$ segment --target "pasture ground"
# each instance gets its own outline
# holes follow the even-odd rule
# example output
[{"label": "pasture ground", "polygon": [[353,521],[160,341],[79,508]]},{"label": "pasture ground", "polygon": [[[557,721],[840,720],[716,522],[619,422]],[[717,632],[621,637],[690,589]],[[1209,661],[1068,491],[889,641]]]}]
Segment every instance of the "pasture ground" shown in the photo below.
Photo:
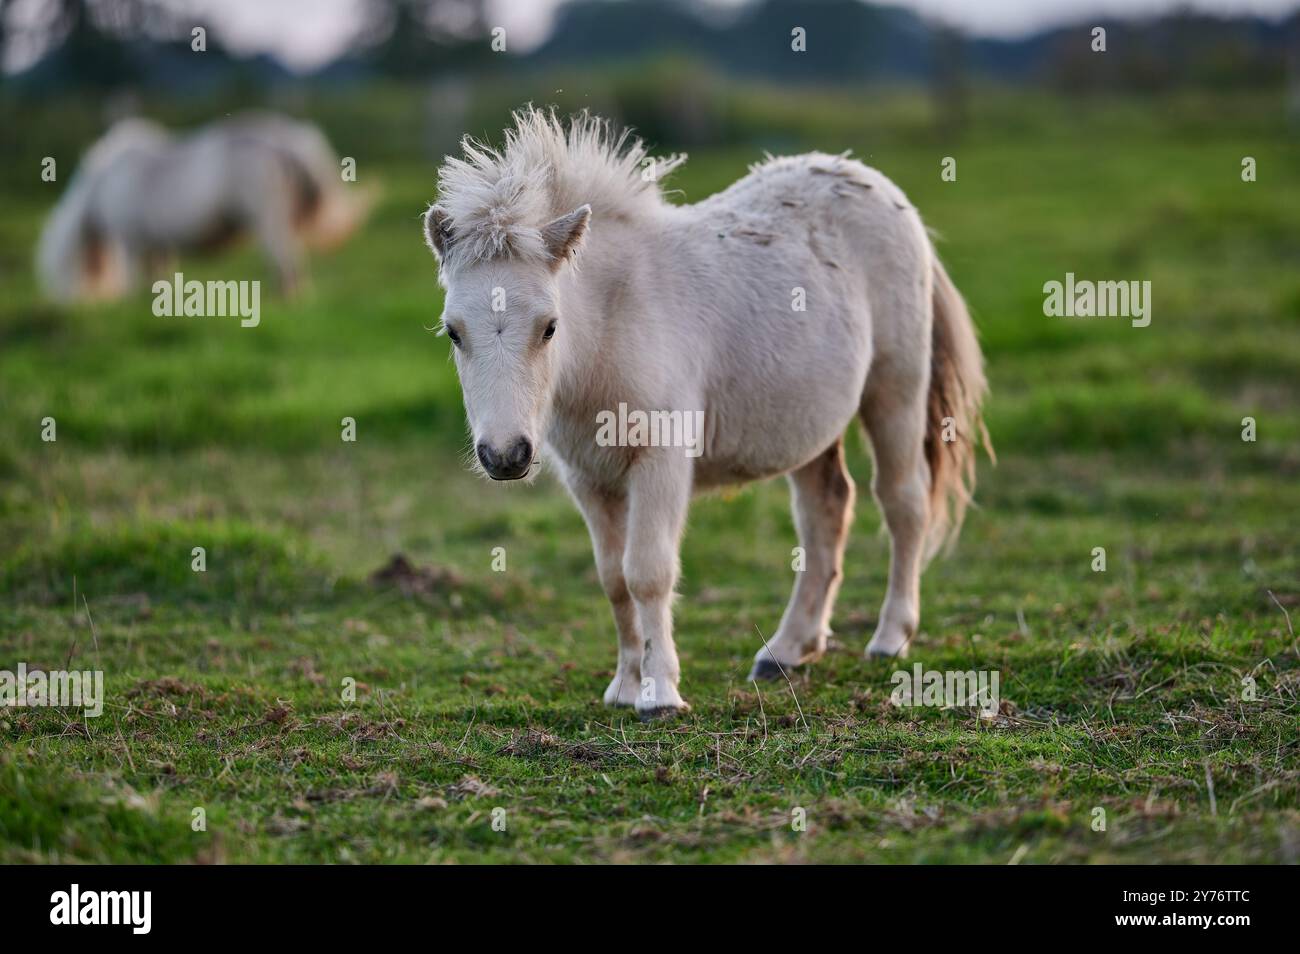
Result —
[{"label": "pasture ground", "polygon": [[[261,327],[243,330],[235,320],[154,318],[146,295],[110,307],[63,309],[40,303],[29,275],[33,240],[56,191],[8,171],[0,240],[0,666],[103,669],[108,703],[98,720],[67,710],[0,709],[0,862],[490,862],[495,861],[1294,862],[1300,854],[1300,569],[1296,516],[1300,510],[1300,171],[1276,101],[1250,96],[1206,112],[1198,99],[1089,104],[1062,117],[1038,105],[993,99],[957,145],[906,128],[879,139],[826,125],[785,148],[852,149],[896,179],[943,238],[941,250],[981,329],[993,390],[987,416],[1000,464],[981,463],[979,501],[955,553],[925,575],[922,632],[905,667],[1000,670],[1004,713],[983,721],[967,710],[899,709],[888,702],[895,662],[864,660],[888,566],[861,436],[850,439],[860,499],[831,653],[790,685],[744,682],[760,631],[771,636],[789,591],[793,526],[780,480],[696,502],[685,546],[677,630],[690,716],[651,726],[599,704],[616,648],[581,519],[551,479],[528,488],[487,485],[465,472],[462,412],[446,339],[432,336],[441,298],[416,220],[434,189],[431,163],[359,164],[385,186],[384,201],[360,238],[315,263],[312,294],[290,305],[264,297]],[[1081,277],[1152,281],[1153,324],[1044,318],[1041,285],[1070,271]],[[673,184],[694,201],[738,178],[760,149],[740,146],[695,154]],[[184,263],[186,277],[271,277],[248,248],[222,260]],[[369,578],[399,552],[418,570],[380,585]],[[958,158],[957,182],[939,180],[941,156]],[[340,441],[341,417],[357,419],[357,443]],[[190,571],[192,547],[206,547],[207,573]],[[39,439],[44,416],[57,419],[57,443]],[[1257,158],[1258,182],[1240,180],[1245,155]],[[1093,547],[1106,548],[1106,572],[1092,572]],[[1245,416],[1256,418],[1258,441],[1241,440]],[[357,702],[341,702],[344,679],[357,681]],[[492,571],[493,548],[505,547],[506,572]],[[807,831],[791,830],[794,808],[806,809]]]}]

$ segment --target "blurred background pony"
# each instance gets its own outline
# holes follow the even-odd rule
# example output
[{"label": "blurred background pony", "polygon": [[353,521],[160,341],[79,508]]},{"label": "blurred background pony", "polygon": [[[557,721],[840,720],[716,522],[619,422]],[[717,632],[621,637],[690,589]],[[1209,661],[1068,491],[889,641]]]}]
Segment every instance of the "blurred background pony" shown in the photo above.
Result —
[{"label": "blurred background pony", "polygon": [[71,183],[45,225],[37,250],[37,271],[46,295],[56,300],[113,299],[128,293],[144,278],[163,277],[180,253],[216,251],[245,236],[253,236],[273,266],[283,292],[291,295],[301,283],[304,247],[329,248],[343,241],[363,220],[372,199],[368,193],[350,191],[342,179],[340,162],[323,134],[312,125],[268,113],[250,113],[213,123],[187,136],[173,136],[156,123],[135,117],[118,121],[86,154]]}]

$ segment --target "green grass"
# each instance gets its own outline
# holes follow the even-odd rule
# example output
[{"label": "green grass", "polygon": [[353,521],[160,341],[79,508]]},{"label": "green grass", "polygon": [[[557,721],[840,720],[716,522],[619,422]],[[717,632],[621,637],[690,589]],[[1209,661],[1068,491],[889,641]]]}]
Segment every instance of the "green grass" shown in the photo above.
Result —
[{"label": "green grass", "polygon": [[[0,862],[489,861],[1294,862],[1300,843],[1300,660],[1291,622],[1300,623],[1300,272],[1300,172],[1270,99],[1090,103],[1065,120],[1037,100],[980,97],[968,138],[948,144],[914,123],[912,99],[899,97],[869,126],[827,100],[802,114],[774,100],[772,121],[789,121],[782,148],[852,149],[896,179],[943,238],[941,250],[980,323],[994,393],[987,414],[1000,465],[981,468],[979,500],[954,557],[933,564],[923,581],[923,629],[907,667],[1000,670],[1005,713],[987,721],[966,710],[900,709],[888,703],[895,663],[863,659],[884,587],[888,546],[869,496],[862,493],[829,655],[787,686],[744,682],[761,631],[771,635],[788,594],[794,530],[780,481],[697,501],[685,545],[677,630],[690,716],[650,727],[598,703],[614,662],[615,640],[581,520],[552,480],[527,488],[489,486],[463,471],[464,424],[446,340],[430,334],[441,300],[416,217],[434,191],[431,163],[365,160],[365,143],[334,137],[386,191],[367,230],[340,253],[315,259],[312,294],[290,305],[264,296],[262,324],[154,318],[144,295],[109,307],[60,309],[39,302],[27,271],[38,223],[57,192],[6,171],[0,256],[0,664],[104,670],[106,712],[92,720],[73,710],[0,708]],[[1152,280],[1153,324],[1044,318],[1041,285],[1072,270],[1078,277]],[[738,178],[760,150],[737,146],[695,154],[675,183],[693,201]],[[396,552],[455,574],[406,591],[368,579]],[[221,260],[183,263],[187,277],[270,277],[247,248]],[[850,462],[865,492],[871,466],[855,433]],[[1259,182],[1239,181],[1241,155],[1258,158]],[[941,156],[958,157],[958,182],[939,181]],[[339,440],[342,416],[357,418],[357,443]],[[43,417],[57,419],[57,443],[40,441]],[[1258,441],[1240,440],[1244,416],[1257,419]],[[207,573],[190,570],[194,546],[206,548]],[[1097,546],[1107,549],[1106,573],[1090,570]],[[506,572],[492,571],[494,547],[506,548]],[[806,809],[807,831],[791,830],[794,808]]]}]

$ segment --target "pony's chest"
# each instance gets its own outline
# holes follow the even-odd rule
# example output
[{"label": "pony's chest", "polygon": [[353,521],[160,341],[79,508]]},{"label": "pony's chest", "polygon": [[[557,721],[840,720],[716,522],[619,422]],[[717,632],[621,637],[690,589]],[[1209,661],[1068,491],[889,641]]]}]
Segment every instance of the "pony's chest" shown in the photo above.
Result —
[{"label": "pony's chest", "polygon": [[628,470],[635,459],[637,448],[627,446],[617,441],[601,441],[601,430],[594,411],[591,415],[575,414],[558,414],[553,417],[547,434],[546,449],[549,455],[558,462],[560,471],[568,478],[579,478],[587,486],[609,490],[617,490],[623,487]]}]

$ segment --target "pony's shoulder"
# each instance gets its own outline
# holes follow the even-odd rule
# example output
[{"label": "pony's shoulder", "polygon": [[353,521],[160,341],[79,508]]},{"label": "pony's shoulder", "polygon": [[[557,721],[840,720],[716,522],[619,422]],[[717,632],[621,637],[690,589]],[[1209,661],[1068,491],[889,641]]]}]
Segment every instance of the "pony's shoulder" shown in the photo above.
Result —
[{"label": "pony's shoulder", "polygon": [[881,187],[888,187],[890,181],[877,171],[849,157],[848,153],[833,156],[819,151],[789,156],[767,156],[761,161],[750,166],[749,174],[699,204],[712,212],[723,206],[754,211],[780,207],[787,210],[821,208],[839,201],[848,195],[866,196]]},{"label": "pony's shoulder", "polygon": [[840,180],[872,185],[885,178],[880,172],[851,157],[849,151],[835,155],[819,152],[812,152],[789,156],[773,156],[769,154],[761,161],[750,166],[750,176],[759,179],[770,179],[812,177],[824,177],[826,181]]}]

